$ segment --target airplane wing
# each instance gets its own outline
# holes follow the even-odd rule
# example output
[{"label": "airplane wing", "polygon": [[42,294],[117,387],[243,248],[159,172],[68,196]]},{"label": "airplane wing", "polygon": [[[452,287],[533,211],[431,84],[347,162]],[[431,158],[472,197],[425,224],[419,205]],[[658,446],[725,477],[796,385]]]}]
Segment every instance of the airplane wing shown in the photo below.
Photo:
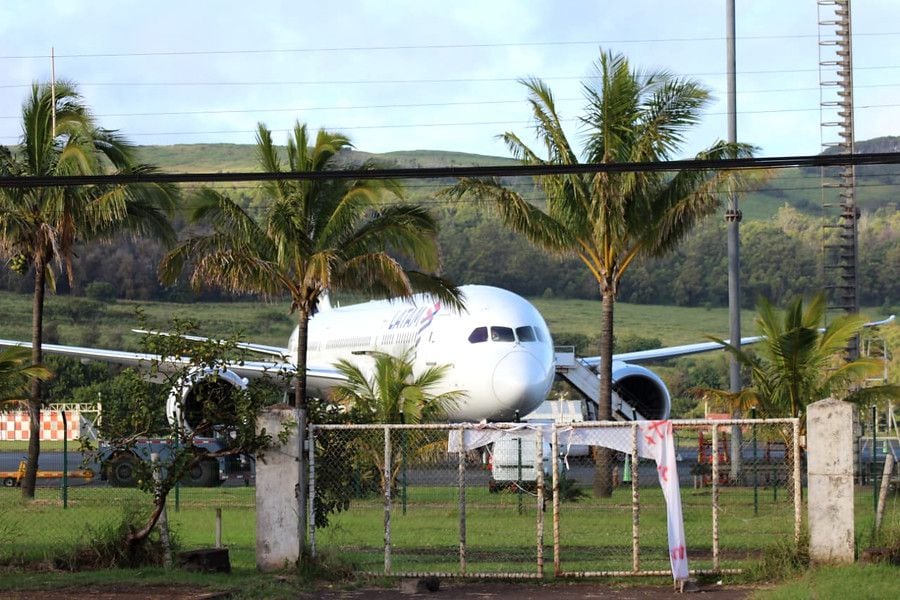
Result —
[{"label": "airplane wing", "polygon": [[[633,363],[640,363],[657,362],[685,356],[719,350],[724,347],[717,342],[704,342],[692,344],[674,346],[655,349],[614,354],[612,360]],[[740,339],[741,346],[755,343],[761,340],[762,336],[754,336]],[[583,358],[584,362],[592,366],[599,364],[600,356]]]},{"label": "airplane wing", "polygon": [[[47,354],[66,356],[86,360],[94,360],[146,369],[154,361],[161,361],[160,355],[146,353],[50,344],[42,344],[42,351]],[[228,369],[243,377],[251,379],[265,376],[292,375],[296,370],[294,365],[286,360],[272,360],[268,361],[244,361],[227,364]],[[330,387],[347,379],[330,365],[311,365],[307,369],[308,385],[312,388]],[[172,371],[192,364],[189,357],[168,357],[160,363],[160,371]],[[0,347],[18,347],[31,348],[31,342],[0,339]],[[284,349],[278,349],[280,355]]]},{"label": "airplane wing", "polygon": [[[646,363],[662,361],[685,356],[713,351],[722,349],[722,345],[717,342],[703,342],[698,343],[648,350],[623,353],[613,355],[613,360],[632,363]],[[895,314],[883,320],[866,323],[863,327],[875,327],[892,323],[895,319]],[[742,337],[739,344],[742,346],[756,343],[763,339],[763,336]],[[582,358],[587,365],[594,366],[599,364],[600,356]]]},{"label": "airplane wing", "polygon": [[[283,361],[288,362],[288,349],[281,347],[245,342],[228,342],[232,345],[237,348],[248,351],[276,357]],[[186,340],[200,342],[214,341],[220,344],[227,343],[223,341],[200,336],[186,335],[181,334],[180,337]],[[131,329],[135,333],[146,335],[173,336],[173,334],[163,332],[138,329]]]}]

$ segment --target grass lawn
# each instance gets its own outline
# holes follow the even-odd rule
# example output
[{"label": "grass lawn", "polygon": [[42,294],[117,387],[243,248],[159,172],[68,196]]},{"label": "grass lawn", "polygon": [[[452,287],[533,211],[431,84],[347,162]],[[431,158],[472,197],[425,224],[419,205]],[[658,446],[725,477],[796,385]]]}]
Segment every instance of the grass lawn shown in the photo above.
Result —
[{"label": "grass lawn", "polygon": [[[128,583],[201,585],[211,589],[237,589],[237,597],[277,597],[287,590],[294,594],[299,589],[255,572],[255,489],[241,488],[181,489],[176,510],[174,497],[170,495],[169,518],[178,545],[185,550],[213,545],[216,508],[223,508],[223,535],[235,573],[231,576],[197,576],[179,571],[167,574],[160,569],[122,570],[17,576],[0,578],[0,590],[53,585]],[[40,488],[37,502],[23,504],[18,490],[0,489],[0,565],[15,565],[57,557],[117,522],[126,507],[149,507],[149,497],[137,490],[96,487],[71,488],[68,508],[63,510],[57,488]],[[466,556],[468,573],[516,573],[530,575],[537,573],[536,499],[524,494],[521,513],[517,493],[490,494],[485,488],[472,486],[466,490]],[[394,572],[425,571],[459,572],[459,532],[458,491],[450,486],[421,486],[409,488],[404,515],[401,496],[395,498],[392,515],[392,564]],[[589,498],[561,505],[561,565],[565,572],[631,569],[631,520],[630,489],[620,488],[608,500]],[[754,514],[752,488],[723,488],[721,495],[721,567],[748,569],[745,576],[726,576],[726,584],[766,577],[752,569],[764,555],[793,538],[792,505],[785,499],[761,495],[758,514]],[[331,563],[359,571],[383,572],[383,504],[380,497],[353,501],[348,511],[333,516],[329,527],[316,531],[318,555]],[[896,583],[894,568],[854,567],[840,570],[812,570],[798,581],[760,593],[759,598],[806,598],[803,590],[816,589],[819,597],[891,597],[882,593]],[[682,496],[690,562],[693,569],[711,569],[710,490],[682,489]],[[659,489],[641,488],[641,568],[666,570],[665,509]],[[863,489],[857,492],[857,536],[860,549],[869,545],[872,520],[871,490]],[[552,572],[552,510],[545,511],[543,548],[546,574]],[[895,528],[900,521],[900,498],[890,499],[884,521]],[[851,593],[866,590],[866,596]]]},{"label": "grass lawn", "polygon": [[[119,301],[105,304],[81,298],[47,295],[46,321],[57,326],[60,344],[87,345],[132,350],[139,350],[139,336],[130,332],[139,325],[136,311],[140,308],[146,317],[148,328],[170,329],[172,317],[196,320],[202,334],[217,338],[241,332],[243,338],[265,344],[284,345],[294,326],[287,302],[234,302],[179,304],[175,303]],[[705,341],[704,335],[728,336],[728,312],[726,308],[697,308],[616,303],[616,332],[619,337],[637,336],[658,338],[666,345]],[[600,334],[600,301],[549,299],[537,298],[531,300],[542,313],[554,335],[583,334],[593,338]],[[31,299],[28,295],[0,292],[0,314],[7,315],[0,330],[0,338],[30,340]],[[747,336],[753,333],[753,312],[745,311],[742,320]]]}]

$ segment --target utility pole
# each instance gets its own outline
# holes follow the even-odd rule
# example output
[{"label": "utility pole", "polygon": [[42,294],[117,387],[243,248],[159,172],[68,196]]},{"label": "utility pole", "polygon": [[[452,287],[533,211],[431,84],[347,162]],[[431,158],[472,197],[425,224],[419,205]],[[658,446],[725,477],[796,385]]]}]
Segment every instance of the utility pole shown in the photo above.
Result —
[{"label": "utility pole", "polygon": [[51,47],[50,59],[51,63],[51,99],[52,107],[51,105],[52,137],[55,138],[56,134],[56,106],[55,83],[55,55],[54,48]]},{"label": "utility pole", "polygon": [[[741,330],[740,271],[740,245],[739,230],[742,217],[736,191],[729,194],[725,216],[727,227],[729,320],[730,325],[729,338],[731,344],[740,347]],[[732,144],[737,143],[736,102],[736,59],[735,36],[735,0],[726,0],[726,15],[727,127],[728,131],[727,141]],[[731,479],[735,481],[739,477],[741,465],[741,436],[739,427],[733,427],[731,443]],[[729,365],[730,392],[737,393],[742,389],[740,370],[740,365],[735,357],[731,354]],[[741,417],[739,407],[732,416],[737,419]]]}]

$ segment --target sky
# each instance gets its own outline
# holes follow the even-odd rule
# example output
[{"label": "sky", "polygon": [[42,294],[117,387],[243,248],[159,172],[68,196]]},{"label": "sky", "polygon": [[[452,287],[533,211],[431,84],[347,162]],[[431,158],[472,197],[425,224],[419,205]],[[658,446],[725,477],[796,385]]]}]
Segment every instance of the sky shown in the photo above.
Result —
[{"label": "sky", "polygon": [[[588,84],[601,49],[625,54],[635,68],[662,69],[699,80],[715,97],[675,158],[685,158],[727,136],[725,0],[455,0],[344,0],[340,2],[171,0],[4,0],[0,5],[0,145],[15,144],[21,135],[21,106],[33,82],[51,79],[50,48],[54,49],[56,78],[74,81],[102,126],[119,130],[134,143],[145,146],[190,143],[253,143],[257,123],[264,122],[282,144],[295,121],[348,133],[357,149],[372,152],[431,149],[509,156],[497,135],[510,130],[529,140],[530,119],[522,77],[542,77],[552,89],[571,140],[582,139],[578,118],[585,106],[581,85]],[[838,134],[819,124],[835,117],[819,104],[833,98],[834,88],[821,89],[819,31],[818,20],[832,18],[812,0],[736,0],[738,140],[758,146],[758,156],[815,155]],[[900,3],[895,0],[855,0],[852,12],[856,140],[900,133]]]}]

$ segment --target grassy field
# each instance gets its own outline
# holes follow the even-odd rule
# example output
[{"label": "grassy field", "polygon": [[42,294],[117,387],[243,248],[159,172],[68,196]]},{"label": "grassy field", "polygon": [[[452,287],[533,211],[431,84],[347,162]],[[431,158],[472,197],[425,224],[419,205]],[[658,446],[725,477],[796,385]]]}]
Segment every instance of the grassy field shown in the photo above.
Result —
[{"label": "grassy field", "polygon": [[[205,335],[220,336],[241,333],[248,339],[267,344],[285,344],[294,324],[287,302],[267,303],[259,302],[207,303],[179,304],[173,303],[120,301],[106,304],[68,296],[48,296],[45,323],[57,328],[59,343],[79,345],[88,340],[96,340],[92,345],[135,350],[139,348],[139,336],[130,332],[140,324],[136,312],[141,309],[150,328],[171,328],[171,318],[193,319]],[[616,309],[616,333],[618,337],[638,336],[659,338],[663,344],[676,344],[703,341],[706,334],[728,337],[728,313],[726,308],[693,308],[619,303]],[[544,316],[554,335],[579,334],[595,337],[600,333],[600,301],[548,299],[532,299],[534,303]],[[0,314],[5,315],[0,331],[1,338],[26,340],[30,338],[31,301],[29,296],[0,291]],[[752,330],[752,312],[745,311],[742,322],[748,335]]]},{"label": "grassy field", "polygon": [[[64,553],[117,523],[126,507],[149,507],[150,497],[134,489],[77,486],[69,489],[68,508],[63,510],[59,490],[40,487],[37,502],[22,504],[18,489],[0,489],[0,565],[46,559]],[[536,573],[536,506],[534,496],[525,495],[520,512],[516,493],[490,494],[484,487],[469,487],[466,498],[468,572],[473,573]],[[405,512],[399,497],[395,501],[392,516],[393,571],[458,571],[459,530],[458,493],[453,486],[423,486],[410,488]],[[561,504],[561,560],[564,571],[631,569],[631,488],[619,488],[610,499],[589,498]],[[182,488],[176,507],[174,494],[169,500],[169,522],[182,549],[213,545],[215,508],[223,509],[223,539],[236,569],[254,568],[255,528],[255,488],[233,487],[208,489]],[[772,546],[789,542],[793,531],[793,508],[785,493],[777,501],[763,493],[755,515],[751,488],[723,488],[720,497],[720,531],[722,567],[748,569]],[[318,552],[338,557],[356,571],[383,571],[383,501],[379,498],[353,500],[349,510],[332,516],[329,526],[315,533]],[[683,512],[692,569],[712,568],[711,497],[708,489],[682,489]],[[667,569],[665,505],[659,488],[641,488],[641,552],[643,569]],[[859,490],[857,497],[857,532],[860,548],[869,544],[873,519],[871,490]],[[552,555],[552,523],[549,508],[544,514],[544,556],[549,565]],[[900,499],[895,497],[888,504],[885,523],[896,528],[900,520]]]},{"label": "grassy field", "polygon": [[[57,489],[41,488],[36,503],[22,504],[18,490],[0,490],[0,592],[79,586],[117,586],[137,590],[146,585],[173,591],[184,585],[207,591],[228,590],[233,598],[292,598],[313,584],[309,578],[262,575],[255,570],[255,490],[251,488],[182,489],[176,511],[174,498],[170,496],[168,520],[180,549],[213,546],[216,508],[223,510],[223,541],[228,548],[233,570],[231,575],[204,575],[153,568],[66,572],[51,567],[64,564],[78,546],[102,536],[119,522],[127,507],[149,507],[149,497],[139,491],[97,487],[71,489],[68,509],[63,510]],[[767,586],[752,596],[759,599],[846,598],[889,598],[896,589],[896,568],[885,566],[859,566],[811,570],[774,588],[770,583],[785,575],[760,569],[760,561],[785,562],[793,528],[790,503],[764,500],[755,515],[749,488],[722,489],[720,531],[722,567],[746,569],[744,575],[720,576],[726,587],[737,583],[768,582]],[[536,508],[534,498],[527,495],[520,514],[516,494],[489,494],[485,489],[474,487],[467,489],[467,572],[536,574]],[[405,514],[398,497],[392,513],[393,571],[455,571],[459,570],[457,489],[447,486],[410,488]],[[564,571],[631,569],[631,521],[630,490],[621,488],[608,501],[590,498],[561,505],[561,564]],[[386,579],[360,579],[349,574],[353,571],[383,572],[383,505],[380,499],[355,500],[348,511],[336,515],[329,526],[316,532],[317,549],[324,566],[316,573],[336,586],[397,585]],[[711,568],[710,491],[682,489],[690,565],[694,569]],[[659,489],[641,488],[641,568],[666,570],[665,510]],[[857,491],[856,531],[859,549],[867,547],[871,539],[872,515],[871,490]],[[548,574],[553,566],[551,511],[545,514],[543,552]],[[900,498],[893,496],[884,521],[896,531],[900,523]],[[624,585],[666,584],[666,577],[634,580],[602,579],[601,583]],[[50,571],[14,568],[31,560],[50,566]]]}]

